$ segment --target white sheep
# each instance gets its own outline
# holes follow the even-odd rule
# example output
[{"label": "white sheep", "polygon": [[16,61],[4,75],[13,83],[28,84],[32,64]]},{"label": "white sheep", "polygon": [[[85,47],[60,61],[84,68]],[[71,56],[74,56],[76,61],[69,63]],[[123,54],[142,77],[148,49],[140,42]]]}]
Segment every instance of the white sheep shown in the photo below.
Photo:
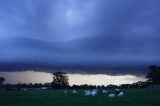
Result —
[{"label": "white sheep", "polygon": [[87,90],[85,90],[85,94],[83,95],[88,96],[92,95],[91,94],[91,91]]},{"label": "white sheep", "polygon": [[89,90],[85,90],[84,93],[91,92]]},{"label": "white sheep", "polygon": [[124,93],[121,91],[117,96],[119,97],[124,96]]},{"label": "white sheep", "polygon": [[93,89],[94,92],[98,93],[98,89]]},{"label": "white sheep", "polygon": [[120,91],[117,87],[115,90],[116,91]]},{"label": "white sheep", "polygon": [[108,97],[110,98],[114,98],[115,96],[115,94],[109,94]]},{"label": "white sheep", "polygon": [[67,94],[67,90],[64,90],[64,93]]},{"label": "white sheep", "polygon": [[105,93],[109,92],[106,90],[101,91],[104,93]]},{"label": "white sheep", "polygon": [[73,90],[72,92],[73,94],[77,94],[79,93],[75,90]]},{"label": "white sheep", "polygon": [[96,96],[97,94],[97,92],[93,90],[91,93],[92,96]]}]

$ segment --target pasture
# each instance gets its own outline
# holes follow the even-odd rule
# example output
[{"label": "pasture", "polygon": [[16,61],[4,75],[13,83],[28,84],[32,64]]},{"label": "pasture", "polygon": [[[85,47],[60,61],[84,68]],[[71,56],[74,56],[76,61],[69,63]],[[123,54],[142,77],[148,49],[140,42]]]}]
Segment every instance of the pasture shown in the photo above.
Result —
[{"label": "pasture", "polygon": [[0,91],[0,106],[160,106],[160,90],[158,89],[123,89],[124,93],[124,96],[122,97],[109,98],[106,96],[110,93],[114,93],[114,90],[108,90],[108,93],[106,94],[101,93],[96,96],[92,97],[93,96],[84,96],[84,90],[77,90],[78,92],[78,94],[72,94],[72,91],[67,91],[67,94],[64,93],[64,90],[54,90],[42,91],[38,90],[32,91]]}]

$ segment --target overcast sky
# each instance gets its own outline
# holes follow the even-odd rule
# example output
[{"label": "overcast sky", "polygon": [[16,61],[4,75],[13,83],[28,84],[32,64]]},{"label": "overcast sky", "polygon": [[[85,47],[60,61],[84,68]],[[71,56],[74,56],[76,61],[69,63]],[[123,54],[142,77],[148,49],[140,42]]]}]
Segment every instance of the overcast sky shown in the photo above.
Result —
[{"label": "overcast sky", "polygon": [[69,69],[81,70],[84,72],[100,72],[98,73],[104,72],[117,73],[146,73],[147,71],[148,65],[153,64],[159,65],[160,61],[160,11],[160,0],[1,0],[0,3],[0,71],[10,70],[8,71],[27,69],[55,69]]}]

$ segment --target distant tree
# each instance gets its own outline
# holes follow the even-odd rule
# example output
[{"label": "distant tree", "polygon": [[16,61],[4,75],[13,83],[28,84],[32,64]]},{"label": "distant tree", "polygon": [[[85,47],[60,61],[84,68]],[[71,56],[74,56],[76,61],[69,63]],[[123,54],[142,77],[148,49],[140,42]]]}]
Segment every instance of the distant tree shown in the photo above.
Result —
[{"label": "distant tree", "polygon": [[69,80],[67,74],[63,72],[56,72],[54,73],[53,74],[53,80],[51,84],[52,86],[52,88],[64,88],[69,87],[69,81],[68,83]]},{"label": "distant tree", "polygon": [[148,81],[152,82],[154,84],[160,84],[160,68],[154,65],[150,66],[149,67],[150,71],[147,75],[146,78],[148,78]]},{"label": "distant tree", "polygon": [[119,86],[110,84],[111,85],[107,85],[107,88],[119,88]]},{"label": "distant tree", "polygon": [[2,85],[4,83],[5,79],[6,78],[0,77],[0,85]]}]

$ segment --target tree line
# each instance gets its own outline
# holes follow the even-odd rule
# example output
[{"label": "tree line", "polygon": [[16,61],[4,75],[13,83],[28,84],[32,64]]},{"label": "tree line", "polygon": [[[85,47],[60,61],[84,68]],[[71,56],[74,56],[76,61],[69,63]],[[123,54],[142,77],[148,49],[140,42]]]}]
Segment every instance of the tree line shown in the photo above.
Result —
[{"label": "tree line", "polygon": [[31,84],[33,83],[25,84],[20,84],[20,83],[15,85],[7,84],[3,84],[5,80],[5,78],[1,77],[0,78],[0,86],[5,86],[8,90],[11,86],[11,88],[19,89],[24,88],[34,88],[47,87],[47,89],[67,89],[72,88],[77,89],[81,89],[86,88],[84,89],[95,88],[119,88],[117,87],[122,88],[146,88],[150,87],[150,86],[155,84],[156,85],[160,85],[160,67],[154,66],[156,65],[151,65],[150,67],[149,65],[149,70],[150,70],[146,76],[146,77],[148,80],[144,82],[140,81],[132,84],[123,84],[119,86],[115,85],[111,85],[103,86],[105,85],[100,86],[90,85],[85,84],[83,85],[76,85],[70,86],[69,83],[69,79],[67,74],[63,72],[57,72],[53,73],[53,81],[51,83],[47,83],[43,84],[39,83]]}]

